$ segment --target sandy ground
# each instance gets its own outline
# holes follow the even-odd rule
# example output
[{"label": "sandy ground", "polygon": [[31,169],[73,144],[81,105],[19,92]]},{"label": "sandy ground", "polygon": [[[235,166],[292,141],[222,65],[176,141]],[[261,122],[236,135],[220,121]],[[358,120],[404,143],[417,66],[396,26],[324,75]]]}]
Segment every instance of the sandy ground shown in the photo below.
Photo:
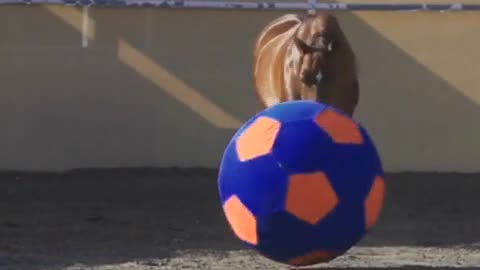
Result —
[{"label": "sandy ground", "polygon": [[[54,270],[59,269],[78,270],[89,269],[93,270],[222,269],[228,270],[273,269],[287,269],[243,248],[230,231],[221,212],[216,185],[216,171],[204,169],[118,169],[114,170],[79,170],[61,174],[0,172],[0,270]],[[372,232],[356,247],[347,254],[321,267],[333,269],[368,269],[372,268],[391,269],[452,269],[459,267],[466,269],[480,269],[480,174],[463,174],[406,173],[387,175],[388,193],[385,207],[380,221]]]}]

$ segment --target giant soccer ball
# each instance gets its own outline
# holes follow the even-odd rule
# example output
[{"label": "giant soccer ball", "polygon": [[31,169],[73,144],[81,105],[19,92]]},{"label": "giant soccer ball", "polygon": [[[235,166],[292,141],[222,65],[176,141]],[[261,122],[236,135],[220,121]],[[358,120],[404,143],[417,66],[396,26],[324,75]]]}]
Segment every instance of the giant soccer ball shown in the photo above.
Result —
[{"label": "giant soccer ball", "polygon": [[235,235],[248,246],[254,248],[261,254],[275,261],[295,266],[303,266],[329,261],[344,253],[359,241],[376,223],[381,211],[385,190],[384,175],[380,158],[373,142],[363,127],[348,116],[332,107],[317,102],[303,100],[284,102],[268,108],[251,118],[236,132],[226,148],[219,168],[218,185],[221,202],[227,221]]}]

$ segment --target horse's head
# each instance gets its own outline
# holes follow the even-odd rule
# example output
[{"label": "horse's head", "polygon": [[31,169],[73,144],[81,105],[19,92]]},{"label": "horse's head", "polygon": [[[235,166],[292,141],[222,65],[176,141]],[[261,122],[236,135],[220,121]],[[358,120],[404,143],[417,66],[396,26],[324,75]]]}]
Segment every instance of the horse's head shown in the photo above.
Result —
[{"label": "horse's head", "polygon": [[300,55],[299,59],[297,59],[298,74],[303,83],[309,86],[318,85],[322,79],[328,76],[330,60],[338,45],[337,35],[338,31],[341,31],[337,21],[334,16],[326,13],[319,13],[314,15],[308,15],[300,25],[295,34],[294,39],[294,43]]}]

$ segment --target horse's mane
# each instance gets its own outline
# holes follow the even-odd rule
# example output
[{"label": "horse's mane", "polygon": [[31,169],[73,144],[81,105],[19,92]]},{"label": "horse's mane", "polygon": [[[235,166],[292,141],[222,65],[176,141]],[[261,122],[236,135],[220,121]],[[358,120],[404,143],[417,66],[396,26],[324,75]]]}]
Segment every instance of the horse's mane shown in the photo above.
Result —
[{"label": "horse's mane", "polygon": [[287,14],[273,20],[266,25],[260,32],[257,37],[256,40],[254,51],[257,52],[267,43],[270,37],[268,36],[273,33],[280,32],[280,33],[288,30],[301,22],[300,16],[296,14]]}]

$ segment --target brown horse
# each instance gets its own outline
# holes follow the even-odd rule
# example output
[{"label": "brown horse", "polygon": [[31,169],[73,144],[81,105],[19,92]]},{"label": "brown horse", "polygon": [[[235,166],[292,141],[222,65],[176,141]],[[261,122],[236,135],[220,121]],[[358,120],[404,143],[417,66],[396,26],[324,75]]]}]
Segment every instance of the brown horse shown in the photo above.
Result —
[{"label": "brown horse", "polygon": [[328,13],[322,12],[303,16],[291,14],[284,15],[272,21],[263,28],[256,41],[254,55],[254,76],[257,94],[264,107],[268,107],[283,101],[301,99],[310,99],[334,106],[352,116],[359,100],[359,89],[355,59],[355,55],[336,18]]}]

